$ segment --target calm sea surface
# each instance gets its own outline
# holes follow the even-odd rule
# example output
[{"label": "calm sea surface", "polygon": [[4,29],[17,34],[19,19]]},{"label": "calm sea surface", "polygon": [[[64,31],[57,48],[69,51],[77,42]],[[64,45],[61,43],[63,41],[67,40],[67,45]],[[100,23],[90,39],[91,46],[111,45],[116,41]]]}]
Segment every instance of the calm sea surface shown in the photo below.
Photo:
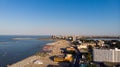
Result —
[{"label": "calm sea surface", "polygon": [[46,38],[50,36],[2,36],[1,34],[0,39],[0,67],[5,67],[7,64],[11,64],[21,60],[32,55],[41,50],[41,49],[44,45],[48,43],[53,42],[53,41],[42,40],[38,40],[38,38]]}]

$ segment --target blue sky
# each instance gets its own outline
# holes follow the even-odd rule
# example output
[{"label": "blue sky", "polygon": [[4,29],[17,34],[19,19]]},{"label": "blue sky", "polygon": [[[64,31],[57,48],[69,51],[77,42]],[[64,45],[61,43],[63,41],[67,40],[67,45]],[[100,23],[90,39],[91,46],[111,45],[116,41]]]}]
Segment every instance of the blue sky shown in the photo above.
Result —
[{"label": "blue sky", "polygon": [[0,0],[0,34],[3,35],[52,35],[50,34],[57,35],[120,35],[120,0]]}]

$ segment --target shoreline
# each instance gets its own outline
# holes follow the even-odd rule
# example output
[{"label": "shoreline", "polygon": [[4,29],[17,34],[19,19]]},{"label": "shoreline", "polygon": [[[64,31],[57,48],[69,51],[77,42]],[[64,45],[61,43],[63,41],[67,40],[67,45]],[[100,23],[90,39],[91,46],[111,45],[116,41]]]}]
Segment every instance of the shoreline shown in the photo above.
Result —
[{"label": "shoreline", "polygon": [[38,38],[38,40],[45,40],[56,41],[60,40],[62,39],[58,39],[48,38]]},{"label": "shoreline", "polygon": [[[53,61],[54,60],[52,60],[49,58],[55,55],[60,55],[61,53],[60,48],[64,48],[69,46],[71,44],[67,41],[63,40],[58,40],[51,43],[48,43],[44,46],[43,47],[41,51],[41,52],[46,51],[52,50],[51,51],[53,52],[50,52],[47,56],[43,57],[35,55],[33,55],[29,57],[15,63],[10,65],[7,65],[7,67],[47,67],[49,64],[58,65],[58,63]],[[43,64],[34,64],[34,60],[35,62],[36,60],[40,60]]]}]

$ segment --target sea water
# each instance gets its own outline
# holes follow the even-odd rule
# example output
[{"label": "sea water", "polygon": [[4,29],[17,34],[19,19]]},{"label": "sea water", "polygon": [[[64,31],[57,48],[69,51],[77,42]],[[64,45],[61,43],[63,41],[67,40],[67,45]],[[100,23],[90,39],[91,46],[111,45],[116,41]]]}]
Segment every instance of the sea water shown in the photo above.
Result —
[{"label": "sea water", "polygon": [[23,36],[9,35],[0,35],[0,67],[6,67],[6,65],[16,63],[16,62],[26,58],[30,56],[35,54],[37,52],[41,50],[44,45],[48,43],[52,42],[54,41],[42,40],[38,40],[38,38],[46,38],[51,36]]}]

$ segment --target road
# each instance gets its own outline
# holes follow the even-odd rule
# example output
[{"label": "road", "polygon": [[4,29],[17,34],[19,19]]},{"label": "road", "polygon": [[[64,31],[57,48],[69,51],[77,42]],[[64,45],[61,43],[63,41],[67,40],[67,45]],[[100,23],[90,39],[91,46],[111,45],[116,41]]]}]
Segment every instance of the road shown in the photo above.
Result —
[{"label": "road", "polygon": [[75,49],[76,54],[74,60],[71,64],[70,67],[79,67],[79,62],[82,57],[81,53],[80,52],[77,47],[77,46],[74,47]]}]

